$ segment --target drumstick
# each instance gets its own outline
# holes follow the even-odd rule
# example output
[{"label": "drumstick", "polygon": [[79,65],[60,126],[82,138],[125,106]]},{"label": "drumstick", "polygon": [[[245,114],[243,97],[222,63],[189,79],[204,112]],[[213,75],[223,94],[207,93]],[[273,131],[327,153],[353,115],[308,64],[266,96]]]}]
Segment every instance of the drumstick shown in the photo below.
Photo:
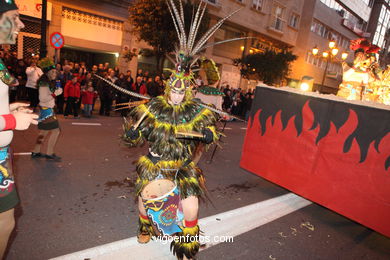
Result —
[{"label": "drumstick", "polygon": [[131,102],[127,103],[123,103],[120,105],[127,105],[122,107],[116,108],[112,111],[116,111],[124,109],[128,109],[132,107],[134,107],[140,105],[140,103],[136,102]]},{"label": "drumstick", "polygon": [[146,116],[148,112],[149,111],[145,111],[143,115],[141,117],[136,123],[133,127],[134,127],[134,130],[138,128],[138,127],[142,121]]},{"label": "drumstick", "polygon": [[176,135],[188,136],[195,137],[203,138],[205,136],[201,133],[191,131],[187,132],[178,131],[177,130]]},{"label": "drumstick", "polygon": [[141,101],[137,101],[131,102],[121,103],[113,105],[114,106],[120,106],[135,105],[140,105],[148,102],[148,100],[143,100]]},{"label": "drumstick", "polygon": [[120,107],[122,108],[117,108],[112,111],[116,111],[124,109],[128,109],[130,107]]}]

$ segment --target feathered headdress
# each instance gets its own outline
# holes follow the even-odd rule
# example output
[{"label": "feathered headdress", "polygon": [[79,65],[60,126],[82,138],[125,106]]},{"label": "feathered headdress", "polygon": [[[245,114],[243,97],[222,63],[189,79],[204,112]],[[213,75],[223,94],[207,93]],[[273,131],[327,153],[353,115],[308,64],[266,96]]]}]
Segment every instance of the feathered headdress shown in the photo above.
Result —
[{"label": "feathered headdress", "polygon": [[199,5],[195,14],[192,19],[188,36],[185,30],[183,3],[179,0],[179,7],[177,7],[173,0],[167,0],[167,5],[173,19],[174,24],[179,40],[179,44],[176,49],[175,53],[176,59],[176,65],[175,70],[171,70],[172,74],[169,82],[169,86],[171,90],[179,92],[185,91],[190,86],[193,79],[193,74],[191,69],[197,62],[199,58],[199,53],[206,48],[214,45],[236,40],[245,39],[246,37],[231,39],[218,42],[207,45],[206,44],[210,38],[221,26],[223,22],[240,10],[237,10],[233,12],[219,21],[213,26],[196,42],[197,34],[205,12],[207,4],[200,1]]},{"label": "feathered headdress", "polygon": [[51,69],[55,69],[55,65],[53,61],[53,60],[47,57],[42,59],[38,62],[38,65],[43,71],[45,73],[51,70]]}]

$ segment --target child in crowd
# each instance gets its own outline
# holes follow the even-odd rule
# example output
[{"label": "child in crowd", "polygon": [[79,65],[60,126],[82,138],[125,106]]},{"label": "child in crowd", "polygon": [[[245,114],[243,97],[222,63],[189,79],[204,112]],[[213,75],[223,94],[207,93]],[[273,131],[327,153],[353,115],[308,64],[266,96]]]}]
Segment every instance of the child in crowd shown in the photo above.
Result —
[{"label": "child in crowd", "polygon": [[79,118],[78,113],[78,107],[77,103],[79,102],[80,96],[80,85],[78,82],[78,77],[74,75],[71,81],[68,81],[65,86],[64,93],[64,99],[66,102],[66,107],[64,115],[65,118],[67,118],[69,114],[73,112],[74,116],[74,118]]},{"label": "child in crowd", "polygon": [[85,91],[84,89],[81,94],[82,100],[82,102],[84,109],[83,109],[85,117],[91,117],[92,115],[92,110],[94,99],[98,96],[96,91],[94,91],[94,89],[92,85],[92,82],[89,82]]}]

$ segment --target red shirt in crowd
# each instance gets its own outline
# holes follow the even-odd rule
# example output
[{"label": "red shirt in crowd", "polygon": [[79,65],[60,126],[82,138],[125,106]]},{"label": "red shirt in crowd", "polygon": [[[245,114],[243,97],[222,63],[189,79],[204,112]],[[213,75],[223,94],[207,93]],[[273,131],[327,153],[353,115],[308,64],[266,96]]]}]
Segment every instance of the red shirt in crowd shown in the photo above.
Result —
[{"label": "red shirt in crowd", "polygon": [[82,98],[82,104],[91,104],[92,106],[94,98],[97,98],[97,93],[95,92],[87,91],[83,90],[81,94]]},{"label": "red shirt in crowd", "polygon": [[64,98],[72,97],[79,98],[80,98],[80,84],[78,82],[74,84],[72,81],[68,81],[65,86],[64,93]]},{"label": "red shirt in crowd", "polygon": [[136,83],[133,83],[132,86],[132,91],[133,91],[142,95],[147,95],[147,89],[145,84],[141,84],[141,86],[137,87]]}]

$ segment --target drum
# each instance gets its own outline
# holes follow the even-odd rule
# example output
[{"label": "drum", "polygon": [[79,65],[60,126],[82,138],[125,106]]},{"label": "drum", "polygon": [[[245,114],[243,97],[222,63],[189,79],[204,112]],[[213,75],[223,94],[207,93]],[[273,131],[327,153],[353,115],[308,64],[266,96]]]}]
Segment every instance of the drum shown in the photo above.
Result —
[{"label": "drum", "polygon": [[158,179],[152,181],[145,186],[141,193],[141,197],[148,217],[157,236],[169,236],[182,231],[180,227],[184,217],[180,201],[180,195],[178,187],[173,181],[166,179]]}]

